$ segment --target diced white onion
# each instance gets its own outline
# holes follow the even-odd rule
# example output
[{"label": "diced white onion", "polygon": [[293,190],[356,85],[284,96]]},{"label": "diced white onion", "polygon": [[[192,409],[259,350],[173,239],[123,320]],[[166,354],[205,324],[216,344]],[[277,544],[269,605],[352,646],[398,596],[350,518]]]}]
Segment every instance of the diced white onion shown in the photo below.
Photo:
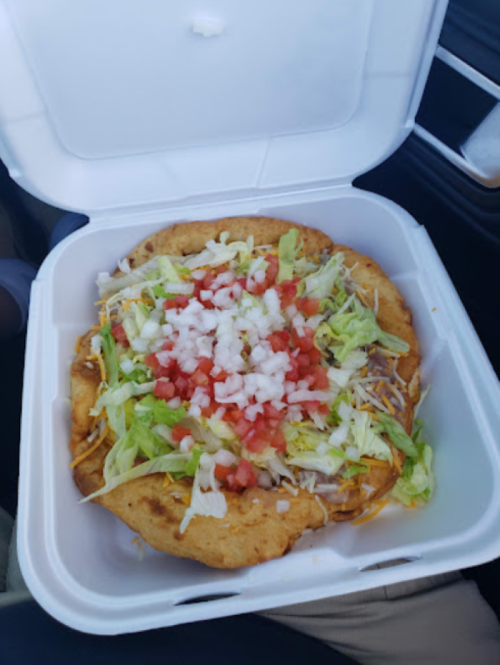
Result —
[{"label": "diced white onion", "polygon": [[195,445],[195,441],[193,436],[191,435],[186,435],[180,442],[180,451],[185,453],[190,451],[193,447]]},{"label": "diced white onion", "polygon": [[222,448],[217,451],[213,457],[216,464],[227,467],[237,463],[238,459],[234,454],[227,450]]},{"label": "diced white onion", "polygon": [[276,503],[276,509],[277,513],[284,513],[289,511],[290,507],[290,501],[286,500],[278,500]]},{"label": "diced white onion", "polygon": [[142,339],[150,340],[156,337],[160,329],[160,327],[158,323],[149,319],[143,326],[140,335]]},{"label": "diced white onion", "polygon": [[128,358],[124,358],[120,364],[120,367],[124,374],[130,374],[134,369],[134,363]]},{"label": "diced white onion", "polygon": [[149,347],[148,340],[139,337],[132,340],[131,345],[132,349],[140,353],[145,353],[147,352]]},{"label": "diced white onion", "polygon": [[166,283],[163,285],[166,292],[170,294],[189,295],[193,293],[194,289],[194,284],[191,282],[182,282],[178,283]]}]

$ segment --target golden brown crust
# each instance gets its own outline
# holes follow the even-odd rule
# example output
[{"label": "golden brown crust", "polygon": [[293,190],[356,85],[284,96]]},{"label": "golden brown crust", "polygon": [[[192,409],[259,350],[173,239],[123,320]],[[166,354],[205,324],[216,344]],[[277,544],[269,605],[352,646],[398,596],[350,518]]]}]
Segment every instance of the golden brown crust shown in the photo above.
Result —
[{"label": "golden brown crust", "polygon": [[254,238],[255,246],[278,243],[280,237],[292,228],[297,228],[300,232],[300,238],[304,244],[304,251],[308,254],[315,255],[324,250],[330,251],[333,247],[333,243],[330,238],[319,230],[286,221],[264,217],[230,217],[211,222],[191,222],[172,225],[148,237],[135,248],[128,256],[129,261],[134,269],[159,254],[164,254],[181,256],[200,252],[209,240],[217,240],[223,231],[230,231],[230,240],[246,240],[251,234]]},{"label": "golden brown crust", "polygon": [[[298,496],[255,488],[239,494],[225,492],[229,511],[224,519],[195,517],[183,535],[178,532],[186,507],[181,496],[190,491],[191,481],[185,480],[163,487],[163,474],[155,474],[127,483],[95,500],[110,510],[155,548],[177,556],[195,559],[214,567],[231,568],[255,564],[284,555],[306,528],[316,529],[324,523],[324,513],[315,496],[301,489]],[[306,255],[316,255],[323,251],[344,253],[346,266],[351,267],[357,264],[352,273],[354,279],[368,290],[368,305],[373,306],[374,290],[378,289],[379,303],[378,322],[384,330],[399,336],[410,344],[410,354],[399,362],[398,373],[413,389],[408,400],[404,421],[407,432],[411,427],[413,406],[418,399],[419,365],[418,345],[411,323],[411,315],[398,291],[377,263],[347,247],[335,244],[324,233],[312,228],[264,217],[234,217],[211,222],[195,222],[172,225],[147,238],[128,255],[134,269],[158,254],[182,255],[200,252],[208,240],[217,239],[222,231],[230,230],[232,240],[244,239],[253,234],[255,245],[274,244],[292,227],[298,228]],[[91,446],[87,439],[92,420],[87,412],[93,405],[100,378],[99,370],[96,364],[91,368],[87,366],[92,332],[83,337],[81,348],[71,368],[72,412],[71,450],[75,458]],[[82,494],[88,495],[104,486],[102,470],[110,445],[106,442],[74,469],[74,479]],[[358,516],[369,503],[357,490],[351,490],[345,504],[334,504],[321,499],[330,521],[345,521]],[[396,482],[398,473],[395,467],[372,466],[361,480],[375,488],[370,501],[383,496]],[[284,499],[291,501],[289,512],[277,513],[275,503]],[[393,448],[402,463],[405,455]]]}]

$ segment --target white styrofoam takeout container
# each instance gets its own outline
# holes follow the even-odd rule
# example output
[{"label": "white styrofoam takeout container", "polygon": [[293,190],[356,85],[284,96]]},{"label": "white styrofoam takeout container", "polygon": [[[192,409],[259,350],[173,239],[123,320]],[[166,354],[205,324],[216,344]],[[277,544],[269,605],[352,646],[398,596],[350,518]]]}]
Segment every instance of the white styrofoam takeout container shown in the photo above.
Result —
[{"label": "white styrofoam takeout container", "polygon": [[[454,289],[424,229],[393,202],[352,188],[352,179],[391,154],[411,130],[447,4],[445,0],[334,0],[230,2],[226,0],[168,3],[152,0],[146,6],[130,1],[0,0],[0,153],[12,176],[31,193],[53,204],[90,214],[90,224],[61,243],[45,261],[33,286],[28,335],[23,406],[18,532],[20,564],[29,588],[43,607],[59,620],[82,631],[106,634],[129,632],[252,611],[359,590],[477,564],[496,557],[500,551],[499,388],[493,371]],[[220,571],[147,549],[141,562],[130,530],[99,505],[81,505],[69,469],[68,373],[75,338],[94,322],[95,276],[109,269],[144,237],[170,223],[240,214],[267,215],[309,224],[379,260],[411,305],[423,357],[423,381],[433,386],[423,411],[428,437],[434,447],[438,490],[425,510],[388,509],[363,528],[345,524],[323,528],[282,559],[247,569]],[[402,558],[406,564],[376,570],[376,564]]]}]

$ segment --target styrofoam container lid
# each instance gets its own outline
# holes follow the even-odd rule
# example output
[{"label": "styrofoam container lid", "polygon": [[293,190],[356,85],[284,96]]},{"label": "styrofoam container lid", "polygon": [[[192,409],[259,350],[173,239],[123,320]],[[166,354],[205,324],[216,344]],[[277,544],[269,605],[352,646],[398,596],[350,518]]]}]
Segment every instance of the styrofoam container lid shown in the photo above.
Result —
[{"label": "styrofoam container lid", "polygon": [[62,208],[90,213],[194,200],[247,196],[260,191],[348,182],[389,156],[411,131],[448,0],[296,0],[255,0],[244,2],[224,0],[170,2],[149,0],[147,7],[133,0],[0,0],[0,154],[18,183],[37,197]]}]

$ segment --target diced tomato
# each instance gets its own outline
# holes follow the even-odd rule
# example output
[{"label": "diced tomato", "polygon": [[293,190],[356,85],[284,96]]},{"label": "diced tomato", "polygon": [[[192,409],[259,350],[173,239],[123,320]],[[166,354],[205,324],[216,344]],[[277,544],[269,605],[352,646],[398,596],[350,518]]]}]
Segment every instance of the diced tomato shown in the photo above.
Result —
[{"label": "diced tomato", "polygon": [[159,366],[155,368],[155,379],[169,379],[172,372],[171,368],[169,367],[162,367],[161,365],[157,365]]},{"label": "diced tomato", "polygon": [[320,366],[315,366],[312,370],[313,375],[315,379],[315,385],[317,389],[322,390],[329,388],[329,381],[327,375],[327,368]]},{"label": "diced tomato", "polygon": [[188,379],[180,375],[175,378],[174,383],[176,388],[181,394],[187,390],[189,386]]},{"label": "diced tomato", "polygon": [[245,442],[247,447],[249,451],[261,454],[268,446],[270,442],[264,437],[257,435],[251,438],[251,440],[246,440]]},{"label": "diced tomato", "polygon": [[159,363],[158,359],[155,353],[152,353],[144,357],[144,363],[149,367],[154,369],[158,367]]},{"label": "diced tomato", "polygon": [[193,296],[198,299],[200,299],[201,291],[203,288],[203,281],[201,280],[197,280],[193,283],[195,284],[194,289]]},{"label": "diced tomato", "polygon": [[247,289],[249,293],[256,295],[262,295],[266,290],[266,283],[264,282],[260,283],[254,282],[250,284],[249,284],[247,280]]},{"label": "diced tomato", "polygon": [[165,342],[162,347],[162,350],[172,350],[174,346],[174,342],[170,340],[169,340]]},{"label": "diced tomato", "polygon": [[176,309],[177,307],[176,302],[175,304],[175,299],[166,299],[163,304],[163,310],[166,311],[172,309]]},{"label": "diced tomato", "polygon": [[187,307],[189,303],[189,299],[187,296],[183,295],[176,295],[174,301],[176,306],[183,309]]},{"label": "diced tomato", "polygon": [[207,358],[202,358],[199,363],[197,367],[201,370],[200,371],[208,375],[211,371],[212,370],[214,365],[211,359]]},{"label": "diced tomato", "polygon": [[330,411],[330,409],[327,404],[321,404],[318,409],[318,412],[322,415],[328,415]]},{"label": "diced tomato", "polygon": [[282,290],[281,303],[283,308],[293,304],[297,295],[297,287],[295,283],[290,280],[287,280],[281,283]]},{"label": "diced tomato", "polygon": [[156,383],[153,393],[157,398],[163,399],[167,401],[173,398],[175,394],[175,386],[171,381],[159,380]]},{"label": "diced tomato", "polygon": [[182,426],[177,424],[172,430],[172,441],[175,442],[180,443],[185,436],[191,435],[191,430]]},{"label": "diced tomato", "polygon": [[235,432],[240,438],[244,438],[253,427],[253,423],[249,422],[245,418],[241,418],[235,423],[234,430]]},{"label": "diced tomato", "polygon": [[286,449],[286,441],[283,433],[280,429],[274,435],[271,441],[271,446],[275,448],[279,452],[284,452]]},{"label": "diced tomato", "polygon": [[208,271],[203,279],[203,288],[204,290],[208,290],[215,278],[212,272]]},{"label": "diced tomato", "polygon": [[309,367],[311,363],[310,362],[310,358],[308,354],[306,353],[301,353],[297,355],[297,360],[299,368],[300,367]]},{"label": "diced tomato", "polygon": [[278,428],[280,426],[281,420],[275,419],[267,419],[267,423],[270,430],[274,430]]},{"label": "diced tomato", "polygon": [[227,266],[225,265],[221,265],[216,267],[215,272],[216,275],[219,275],[225,272],[227,272]]},{"label": "diced tomato", "polygon": [[190,379],[193,385],[198,386],[205,386],[209,384],[209,377],[203,372],[199,369],[197,369],[192,375]]},{"label": "diced tomato", "polygon": [[288,343],[284,340],[283,340],[281,336],[275,333],[270,335],[267,339],[271,345],[273,352],[285,351],[288,347]]},{"label": "diced tomato", "polygon": [[235,472],[232,472],[226,476],[226,486],[229,491],[237,492],[242,490],[242,487],[236,482],[235,477]]},{"label": "diced tomato", "polygon": [[112,327],[111,331],[117,343],[121,344],[124,346],[129,346],[128,338],[122,324],[120,323],[114,323]]},{"label": "diced tomato", "polygon": [[260,433],[265,432],[265,436],[268,436],[269,432],[268,431],[268,426],[265,419],[264,419],[263,415],[259,414],[258,415],[254,423],[254,428],[255,426],[256,431]]},{"label": "diced tomato", "polygon": [[172,373],[172,367],[164,367],[160,365],[158,365],[155,369],[155,377],[156,379],[165,378],[170,378]]},{"label": "diced tomato", "polygon": [[316,365],[320,363],[322,355],[321,354],[320,350],[315,347],[314,347],[309,351],[309,355],[310,361],[312,365]]},{"label": "diced tomato", "polygon": [[207,309],[211,310],[215,309],[215,307],[214,303],[210,300],[204,300],[206,301],[202,301],[203,306]]},{"label": "diced tomato", "polygon": [[318,311],[320,303],[319,299],[302,298],[298,298],[295,302],[295,304],[298,310],[304,312],[305,315],[311,316],[315,315]]},{"label": "diced tomato", "polygon": [[209,418],[216,412],[218,408],[217,404],[212,404],[209,405],[209,406],[201,408],[201,413],[205,418]]},{"label": "diced tomato", "polygon": [[316,379],[315,375],[309,372],[309,373],[304,376],[303,379],[303,380],[307,381],[308,384],[311,389],[315,384],[316,383]]},{"label": "diced tomato", "polygon": [[220,480],[225,481],[230,474],[234,475],[234,471],[231,467],[225,466],[218,464],[215,465],[214,473],[215,477],[219,479]]},{"label": "diced tomato", "polygon": [[291,337],[290,332],[286,330],[283,330],[278,333],[277,333],[284,341],[288,343],[290,341]]},{"label": "diced tomato", "polygon": [[263,405],[265,417],[274,419],[281,420],[285,417],[285,413],[279,410],[270,403],[266,403]]},{"label": "diced tomato", "polygon": [[241,487],[248,488],[256,486],[257,482],[257,475],[253,469],[249,461],[242,458],[239,462],[238,467],[235,474],[235,482],[241,486]]},{"label": "diced tomato", "polygon": [[247,290],[247,279],[245,278],[239,278],[237,281],[237,283],[241,286],[243,290]]},{"label": "diced tomato", "polygon": [[302,352],[307,353],[314,348],[314,343],[312,337],[302,336],[304,337],[297,336],[295,341],[296,345]]},{"label": "diced tomato", "polygon": [[297,359],[291,356],[288,363],[292,366],[290,370],[286,373],[285,378],[287,381],[291,381],[296,382],[299,378],[299,365]]},{"label": "diced tomato", "polygon": [[229,374],[224,370],[222,370],[214,377],[214,381],[217,382],[222,382],[226,380],[229,376]]},{"label": "diced tomato", "polygon": [[243,413],[240,409],[236,408],[232,408],[234,409],[227,409],[227,410],[223,417],[223,420],[231,422],[235,422],[235,423],[241,419],[243,415]]},{"label": "diced tomato", "polygon": [[320,402],[318,401],[306,401],[301,403],[301,405],[303,409],[312,413],[318,412],[320,404]]},{"label": "diced tomato", "polygon": [[273,284],[276,280],[279,270],[279,261],[278,257],[269,254],[265,257],[265,261],[269,264],[266,270],[266,280],[269,284]]}]

